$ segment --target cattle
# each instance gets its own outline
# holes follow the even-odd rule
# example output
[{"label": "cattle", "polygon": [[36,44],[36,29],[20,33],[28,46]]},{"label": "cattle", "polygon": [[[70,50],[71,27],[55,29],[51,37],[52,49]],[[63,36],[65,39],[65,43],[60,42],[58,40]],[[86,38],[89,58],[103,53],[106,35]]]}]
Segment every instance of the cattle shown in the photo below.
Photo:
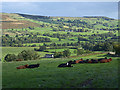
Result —
[{"label": "cattle", "polygon": [[80,60],[76,60],[76,63],[80,63],[78,62],[83,61],[82,57]]},{"label": "cattle", "polygon": [[106,57],[105,58],[101,58],[97,60],[100,61],[108,58]]},{"label": "cattle", "polygon": [[17,69],[24,69],[28,67],[28,64],[24,65],[21,66],[15,68]]},{"label": "cattle", "polygon": [[109,62],[105,59],[104,59],[99,62],[101,63],[105,63]]},{"label": "cattle", "polygon": [[83,62],[88,63],[89,59],[88,59]]},{"label": "cattle", "polygon": [[98,63],[98,60],[91,59],[92,63]]},{"label": "cattle", "polygon": [[84,61],[80,61],[77,63],[86,63]]},{"label": "cattle", "polygon": [[72,64],[76,64],[76,63],[75,59],[74,61],[68,61],[68,63]]},{"label": "cattle", "polygon": [[106,59],[108,63],[109,62],[112,61],[112,58],[108,58],[110,59]]},{"label": "cattle", "polygon": [[72,64],[70,63],[64,63],[57,66],[60,67],[74,67],[70,65]]},{"label": "cattle", "polygon": [[90,61],[89,59],[88,63],[92,63],[91,59]]},{"label": "cattle", "polygon": [[40,64],[34,64],[30,65],[26,68],[31,68],[29,69],[34,68],[38,68]]},{"label": "cattle", "polygon": [[106,58],[107,62],[111,62],[109,61],[111,60],[107,59]]},{"label": "cattle", "polygon": [[112,58],[107,59],[107,58],[104,59],[99,62],[102,63],[106,63],[112,61]]},{"label": "cattle", "polygon": [[112,61],[112,58],[109,58],[110,61]]}]

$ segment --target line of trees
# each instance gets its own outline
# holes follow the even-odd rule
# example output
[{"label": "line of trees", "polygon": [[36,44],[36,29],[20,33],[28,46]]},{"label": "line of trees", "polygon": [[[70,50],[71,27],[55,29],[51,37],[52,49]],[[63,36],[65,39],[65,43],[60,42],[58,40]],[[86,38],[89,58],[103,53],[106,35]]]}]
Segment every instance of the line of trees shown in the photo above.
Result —
[{"label": "line of trees", "polygon": [[6,62],[15,61],[19,59],[20,60],[25,60],[23,61],[30,60],[35,60],[39,58],[40,56],[38,53],[32,50],[24,50],[21,52],[17,54],[19,55],[11,54],[7,54],[4,59]]},{"label": "line of trees", "polygon": [[17,37],[11,37],[7,34],[4,36],[2,36],[2,46],[14,46],[15,44],[19,44],[17,45],[21,46],[21,44],[28,43],[36,43],[47,42],[51,42],[50,38],[44,37],[37,37],[37,35],[35,36],[30,35],[25,37],[21,37],[15,36]]},{"label": "line of trees", "polygon": [[67,49],[62,52],[55,52],[54,54],[54,58],[57,58],[68,57],[72,54],[71,53],[69,49]]}]

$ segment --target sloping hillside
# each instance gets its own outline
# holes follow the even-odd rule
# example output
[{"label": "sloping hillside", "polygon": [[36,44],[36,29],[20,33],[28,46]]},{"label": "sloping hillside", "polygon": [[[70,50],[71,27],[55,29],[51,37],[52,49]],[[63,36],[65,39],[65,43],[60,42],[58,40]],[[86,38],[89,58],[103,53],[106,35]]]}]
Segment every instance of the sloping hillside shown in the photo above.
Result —
[{"label": "sloping hillside", "polygon": [[2,29],[14,29],[23,28],[34,27],[38,27],[39,25],[39,24],[26,20],[25,18],[17,14],[14,14],[2,13],[2,21],[1,19],[2,25]]}]

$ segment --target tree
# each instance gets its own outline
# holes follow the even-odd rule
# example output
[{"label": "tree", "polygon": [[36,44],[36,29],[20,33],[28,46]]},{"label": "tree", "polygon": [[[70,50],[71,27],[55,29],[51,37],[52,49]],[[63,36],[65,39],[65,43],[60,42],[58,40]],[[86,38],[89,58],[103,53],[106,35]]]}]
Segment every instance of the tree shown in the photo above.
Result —
[{"label": "tree", "polygon": [[29,60],[34,60],[40,57],[40,55],[36,52],[32,50],[23,50],[22,52],[18,54],[18,58],[20,59]]},{"label": "tree", "polygon": [[[21,55],[22,59],[27,60],[29,59],[29,56],[27,51],[25,50],[24,50],[19,54],[17,55]],[[19,59],[21,59],[20,57]]]},{"label": "tree", "polygon": [[104,43],[97,43],[93,48],[94,51],[103,51],[104,49]]},{"label": "tree", "polygon": [[77,52],[76,48],[74,51],[75,55]]},{"label": "tree", "polygon": [[18,47],[22,47],[23,46],[21,42],[19,42],[18,45]]},{"label": "tree", "polygon": [[59,38],[59,41],[61,41],[61,38]]},{"label": "tree", "polygon": [[17,37],[18,37],[18,35],[14,36]]},{"label": "tree", "polygon": [[83,49],[77,49],[77,55],[81,55],[85,52],[84,51]]},{"label": "tree", "polygon": [[120,55],[120,43],[117,43],[113,45],[113,48],[116,54],[116,55]]},{"label": "tree", "polygon": [[7,54],[4,59],[6,62],[7,60],[7,62],[16,60],[17,58],[15,54]]},{"label": "tree", "polygon": [[103,47],[105,51],[112,51],[113,49],[112,43],[111,45],[109,42],[105,42],[104,45],[104,47]]},{"label": "tree", "polygon": [[19,53],[17,57],[19,59],[25,60],[24,59],[24,58],[22,54],[23,53]]},{"label": "tree", "polygon": [[4,35],[7,37],[10,37],[9,34]]},{"label": "tree", "polygon": [[69,57],[71,53],[69,49],[63,51],[63,56],[65,57]]},{"label": "tree", "polygon": [[63,52],[56,52],[55,50],[54,57],[55,58],[59,58],[63,57]]},{"label": "tree", "polygon": [[43,51],[46,50],[46,46],[40,46],[39,49],[39,51]]}]

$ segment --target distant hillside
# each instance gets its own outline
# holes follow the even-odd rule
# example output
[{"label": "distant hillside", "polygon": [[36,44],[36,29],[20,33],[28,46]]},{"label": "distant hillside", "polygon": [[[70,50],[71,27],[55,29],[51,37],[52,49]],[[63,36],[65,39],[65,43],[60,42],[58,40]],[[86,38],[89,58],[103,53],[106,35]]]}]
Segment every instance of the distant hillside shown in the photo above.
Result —
[{"label": "distant hillside", "polygon": [[105,20],[115,20],[115,19],[107,17],[101,16],[84,16],[84,18],[101,18]]},{"label": "distant hillside", "polygon": [[1,19],[2,24],[2,28],[5,29],[15,29],[22,28],[37,27],[41,27],[45,26],[41,24],[41,22],[45,24],[48,23],[46,24],[50,23],[49,24],[48,26],[53,28],[56,32],[56,28],[55,28],[56,26],[59,31],[65,31],[66,29],[65,27],[70,30],[70,29],[74,31],[88,31],[89,29],[100,30],[109,30],[118,29],[118,25],[116,24],[118,24],[117,20],[107,17],[99,16],[92,16],[76,17],[56,17],[46,16],[36,15],[32,15],[17,13],[2,13],[2,21]]},{"label": "distant hillside", "polygon": [[34,27],[38,27],[39,25],[39,24],[26,20],[25,18],[17,14],[12,14],[14,13],[10,14],[12,13],[2,13],[2,20],[0,22],[2,22],[2,29],[14,29],[23,28]]},{"label": "distant hillside", "polygon": [[[118,24],[118,20],[109,18],[107,17],[96,16],[84,17],[63,17],[59,16],[53,17],[47,16],[29,15],[25,14],[7,13],[3,13],[2,16],[3,16],[1,21],[2,23],[2,28],[5,30],[2,30],[3,37],[2,38],[2,45],[5,46],[17,46],[15,47],[24,46],[33,46],[31,47],[43,45],[48,47],[60,49],[60,48],[67,47],[72,49],[77,47],[82,46],[82,48],[90,50],[99,50],[105,50],[104,47],[104,42],[108,42],[109,41],[114,42],[118,41],[118,31],[119,29]],[[103,44],[98,44],[101,42]],[[101,45],[103,46],[103,48],[101,48]]]},{"label": "distant hillside", "polygon": [[23,17],[31,19],[49,19],[51,17],[46,16],[34,15],[23,14],[15,13]]}]

